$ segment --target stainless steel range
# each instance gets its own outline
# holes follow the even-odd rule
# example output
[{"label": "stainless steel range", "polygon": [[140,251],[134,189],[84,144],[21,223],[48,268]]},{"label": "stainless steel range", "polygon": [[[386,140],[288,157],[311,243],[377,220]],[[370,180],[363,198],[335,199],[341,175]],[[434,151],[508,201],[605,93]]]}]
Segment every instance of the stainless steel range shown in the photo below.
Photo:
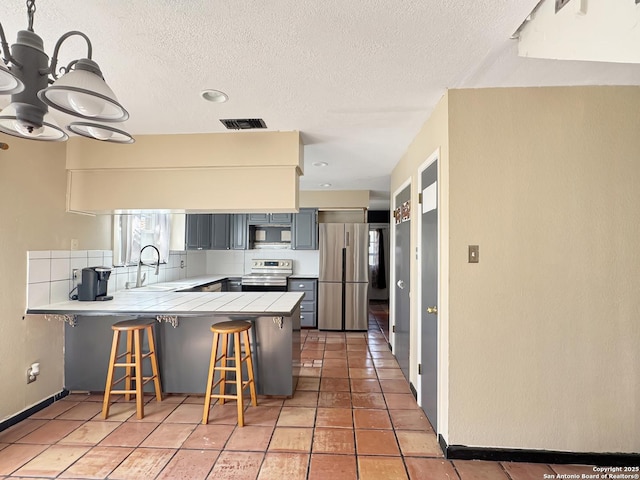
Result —
[{"label": "stainless steel range", "polygon": [[252,264],[251,273],[243,276],[241,280],[242,286],[242,291],[287,291],[287,281],[293,270],[293,260],[289,259],[255,259]]}]

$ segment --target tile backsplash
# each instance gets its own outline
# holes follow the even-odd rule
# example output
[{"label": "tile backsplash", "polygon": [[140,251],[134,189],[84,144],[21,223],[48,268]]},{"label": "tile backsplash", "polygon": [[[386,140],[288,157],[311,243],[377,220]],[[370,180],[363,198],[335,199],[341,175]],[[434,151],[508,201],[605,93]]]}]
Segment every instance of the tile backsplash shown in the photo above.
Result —
[{"label": "tile backsplash", "polygon": [[[112,267],[113,255],[111,250],[77,250],[69,251],[56,250],[52,251],[28,251],[27,306],[32,307],[65,301],[80,282],[82,268],[93,266],[105,266],[113,268],[108,283],[108,294],[125,289],[127,283],[136,284],[137,266],[121,267]],[[144,285],[172,281],[209,274],[232,275],[240,276],[251,271],[251,266],[253,258],[291,258],[294,263],[294,274],[318,275],[318,252],[286,249],[266,250],[182,251],[171,251],[167,263],[161,265],[159,275],[155,276],[155,266],[143,266],[141,272],[146,275]],[[73,270],[78,270],[77,279],[73,279]]]},{"label": "tile backsplash", "polygon": [[[72,291],[81,280],[81,270],[86,267],[93,266],[103,266],[112,267],[112,271],[108,285],[109,293],[126,288],[127,281],[135,283],[137,274],[137,266],[121,267],[113,267],[113,255],[111,250],[75,250],[71,251],[56,250],[52,251],[29,251],[27,262],[27,306],[31,307],[64,301],[68,299]],[[155,267],[143,266],[141,272],[146,275],[145,285],[178,280],[187,277],[187,256],[185,251],[171,251],[167,263],[160,266],[159,274],[155,276]],[[73,279],[73,270],[78,270],[77,279]]]},{"label": "tile backsplash", "polygon": [[242,250],[210,250],[206,251],[206,274],[228,274],[241,275],[251,273],[253,259],[293,259],[293,273],[296,275],[304,275],[317,276],[319,271],[319,250],[295,250],[284,248],[282,249],[264,249]]}]

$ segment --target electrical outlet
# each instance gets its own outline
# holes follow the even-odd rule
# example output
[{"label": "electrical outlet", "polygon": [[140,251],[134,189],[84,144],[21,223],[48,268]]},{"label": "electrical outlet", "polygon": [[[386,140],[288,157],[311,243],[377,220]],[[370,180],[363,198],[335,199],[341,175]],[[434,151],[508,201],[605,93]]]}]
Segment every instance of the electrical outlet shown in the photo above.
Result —
[{"label": "electrical outlet", "polygon": [[29,384],[36,381],[37,377],[40,373],[40,364],[38,363],[33,363],[27,370],[27,384]]},{"label": "electrical outlet", "polygon": [[79,270],[80,269],[73,269],[72,272],[72,279],[76,280],[77,278],[78,280]]}]

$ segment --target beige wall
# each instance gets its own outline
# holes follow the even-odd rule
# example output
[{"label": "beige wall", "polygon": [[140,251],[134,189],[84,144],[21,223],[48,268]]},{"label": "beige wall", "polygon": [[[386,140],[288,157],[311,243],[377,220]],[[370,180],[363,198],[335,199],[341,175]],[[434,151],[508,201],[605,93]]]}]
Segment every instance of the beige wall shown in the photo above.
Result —
[{"label": "beige wall", "polygon": [[[583,452],[640,452],[640,382],[637,375],[640,362],[640,252],[637,247],[640,231],[640,87],[577,87],[567,88],[451,90],[448,96],[449,151],[441,150],[441,172],[449,175],[440,181],[440,205],[449,200],[448,211],[440,209],[450,231],[440,234],[441,245],[448,242],[450,252],[442,251],[441,287],[449,284],[448,303],[440,291],[439,304],[441,327],[448,328],[448,353],[441,350],[440,363],[448,362],[449,392],[441,391],[440,402],[448,406],[446,424],[441,432],[450,445],[561,450]],[[442,141],[431,128],[448,123],[434,114],[393,173],[392,191],[409,176],[416,178],[417,165]],[[480,245],[480,264],[467,264],[467,245]],[[412,224],[413,247],[417,244],[417,231]]]},{"label": "beige wall", "polygon": [[[10,150],[0,151],[0,220],[2,224],[0,231],[0,383],[3,393],[0,403],[0,421],[12,416],[63,389],[63,326],[59,323],[46,321],[40,316],[23,317],[26,306],[27,264],[27,250],[69,250],[71,238],[79,239],[79,249],[110,249],[111,217],[91,217],[65,213],[65,195],[66,185],[65,154],[66,144],[22,140],[0,134],[0,141],[10,144]],[[36,382],[26,385],[26,368],[35,361],[41,362],[41,374]]]},{"label": "beige wall", "polygon": [[[412,142],[404,156],[392,172],[391,181],[391,201],[393,210],[394,196],[407,182],[411,183],[412,218],[411,223],[411,239],[412,251],[418,246],[418,223],[416,218],[418,201],[419,171],[434,153],[438,155],[438,205],[440,220],[438,237],[441,251],[441,269],[439,281],[438,304],[440,362],[438,368],[439,373],[438,430],[446,439],[448,428],[447,402],[448,394],[448,210],[448,171],[449,167],[448,126],[448,92],[443,97],[436,106],[433,113]],[[418,280],[420,272],[416,261],[412,261],[410,268],[410,287],[414,301],[411,306],[410,351],[410,381],[416,388],[420,389],[420,379],[417,372],[417,366],[419,362],[418,341]],[[392,265],[391,271],[390,292],[390,318],[393,319],[393,311],[395,304],[395,270]],[[394,250],[394,225],[391,223],[392,251]]]},{"label": "beige wall", "polygon": [[[570,88],[470,90],[450,92],[450,415],[449,443],[456,444],[534,448],[592,452],[640,452],[640,348],[640,252],[638,245],[640,234],[640,87],[578,87]],[[466,264],[467,244],[480,244],[480,264]]]}]

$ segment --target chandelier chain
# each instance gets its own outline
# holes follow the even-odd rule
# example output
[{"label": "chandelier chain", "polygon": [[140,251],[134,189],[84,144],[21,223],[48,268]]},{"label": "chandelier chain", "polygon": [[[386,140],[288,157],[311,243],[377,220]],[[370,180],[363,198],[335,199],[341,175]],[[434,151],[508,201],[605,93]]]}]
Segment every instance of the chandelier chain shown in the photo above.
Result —
[{"label": "chandelier chain", "polygon": [[27,0],[26,2],[28,17],[28,30],[32,32],[34,31],[33,29],[34,15],[36,11],[35,0]]}]

